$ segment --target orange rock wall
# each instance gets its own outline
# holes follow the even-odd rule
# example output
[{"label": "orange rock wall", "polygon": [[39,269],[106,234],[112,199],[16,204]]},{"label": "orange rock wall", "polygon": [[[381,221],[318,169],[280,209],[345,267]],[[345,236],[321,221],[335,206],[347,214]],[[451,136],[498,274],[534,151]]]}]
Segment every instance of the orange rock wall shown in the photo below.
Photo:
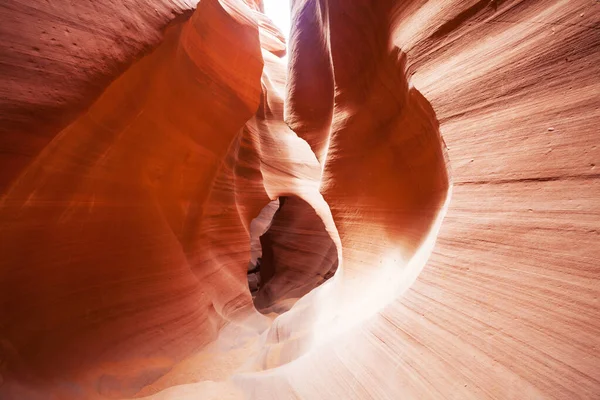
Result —
[{"label": "orange rock wall", "polygon": [[[279,58],[285,52],[284,37],[260,11],[259,1],[203,0],[196,5],[183,2],[6,2],[0,6],[0,235],[0,398],[17,399],[127,398],[151,395],[155,398],[257,399],[538,398],[595,398],[600,390],[599,272],[600,187],[598,183],[600,95],[600,6],[592,0],[512,1],[387,1],[293,0],[288,67]],[[297,301],[287,313],[262,315],[254,308],[246,279],[252,221],[272,199],[288,195],[306,204],[278,223],[274,249],[288,268],[311,270],[335,253],[339,264],[335,276]],[[305,278],[292,274],[279,277],[279,293],[299,286]],[[292,306],[274,294],[268,302]]]}]

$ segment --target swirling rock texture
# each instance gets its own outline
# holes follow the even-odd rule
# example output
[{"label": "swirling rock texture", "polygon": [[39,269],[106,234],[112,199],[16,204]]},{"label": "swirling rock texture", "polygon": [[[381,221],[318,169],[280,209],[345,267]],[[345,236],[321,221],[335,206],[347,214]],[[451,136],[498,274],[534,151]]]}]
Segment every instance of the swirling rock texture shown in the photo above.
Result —
[{"label": "swirling rock texture", "polygon": [[262,12],[261,0],[45,1],[6,0],[0,10],[0,399],[188,398],[193,399],[285,399],[524,398],[591,399],[600,397],[600,178],[596,167],[600,161],[600,3],[592,0],[293,0],[289,42]]}]

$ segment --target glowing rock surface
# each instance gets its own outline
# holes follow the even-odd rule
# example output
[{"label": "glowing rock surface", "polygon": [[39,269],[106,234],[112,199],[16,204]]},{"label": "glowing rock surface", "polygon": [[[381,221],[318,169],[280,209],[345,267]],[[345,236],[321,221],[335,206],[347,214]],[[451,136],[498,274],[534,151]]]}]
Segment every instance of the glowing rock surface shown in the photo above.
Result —
[{"label": "glowing rock surface", "polygon": [[[591,0],[502,1],[293,0],[289,41],[263,13],[260,0],[144,1],[7,1],[0,7],[0,399],[102,399],[106,398],[213,399],[595,398],[600,391],[600,182],[596,166],[600,161],[600,4]],[[260,265],[262,284],[254,294],[249,289],[248,261]]]}]

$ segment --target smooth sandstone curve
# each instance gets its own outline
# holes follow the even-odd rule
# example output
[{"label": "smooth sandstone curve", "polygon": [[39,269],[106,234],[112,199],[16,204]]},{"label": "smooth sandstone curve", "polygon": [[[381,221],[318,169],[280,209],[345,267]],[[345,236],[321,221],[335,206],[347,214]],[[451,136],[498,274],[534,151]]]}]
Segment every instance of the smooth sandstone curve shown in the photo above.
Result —
[{"label": "smooth sandstone curve", "polygon": [[[600,5],[592,0],[393,1],[293,0],[287,66],[282,62],[286,40],[262,13],[259,1],[203,0],[196,4],[168,2],[53,2],[34,4],[11,0],[0,6],[2,51],[0,119],[0,398],[205,398],[210,399],[595,398],[600,390],[599,262],[600,184],[598,179],[600,96]],[[268,251],[275,255],[271,280],[253,301],[246,278],[254,226],[268,226],[272,221],[253,221],[276,198],[295,199],[273,220]],[[317,280],[336,263],[335,275]]]}]

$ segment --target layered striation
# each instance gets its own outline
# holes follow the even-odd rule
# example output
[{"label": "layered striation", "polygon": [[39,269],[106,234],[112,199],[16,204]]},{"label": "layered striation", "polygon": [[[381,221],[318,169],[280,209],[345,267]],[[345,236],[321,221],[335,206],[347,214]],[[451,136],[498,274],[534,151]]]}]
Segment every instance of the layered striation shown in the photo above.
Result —
[{"label": "layered striation", "polygon": [[204,399],[595,398],[600,390],[599,264],[600,184],[598,179],[600,96],[600,5],[591,0],[497,1],[292,0],[292,27],[288,41],[262,12],[261,1],[240,0],[88,2],[26,2],[11,0],[0,6],[0,235],[0,397],[10,399],[200,398]]}]

